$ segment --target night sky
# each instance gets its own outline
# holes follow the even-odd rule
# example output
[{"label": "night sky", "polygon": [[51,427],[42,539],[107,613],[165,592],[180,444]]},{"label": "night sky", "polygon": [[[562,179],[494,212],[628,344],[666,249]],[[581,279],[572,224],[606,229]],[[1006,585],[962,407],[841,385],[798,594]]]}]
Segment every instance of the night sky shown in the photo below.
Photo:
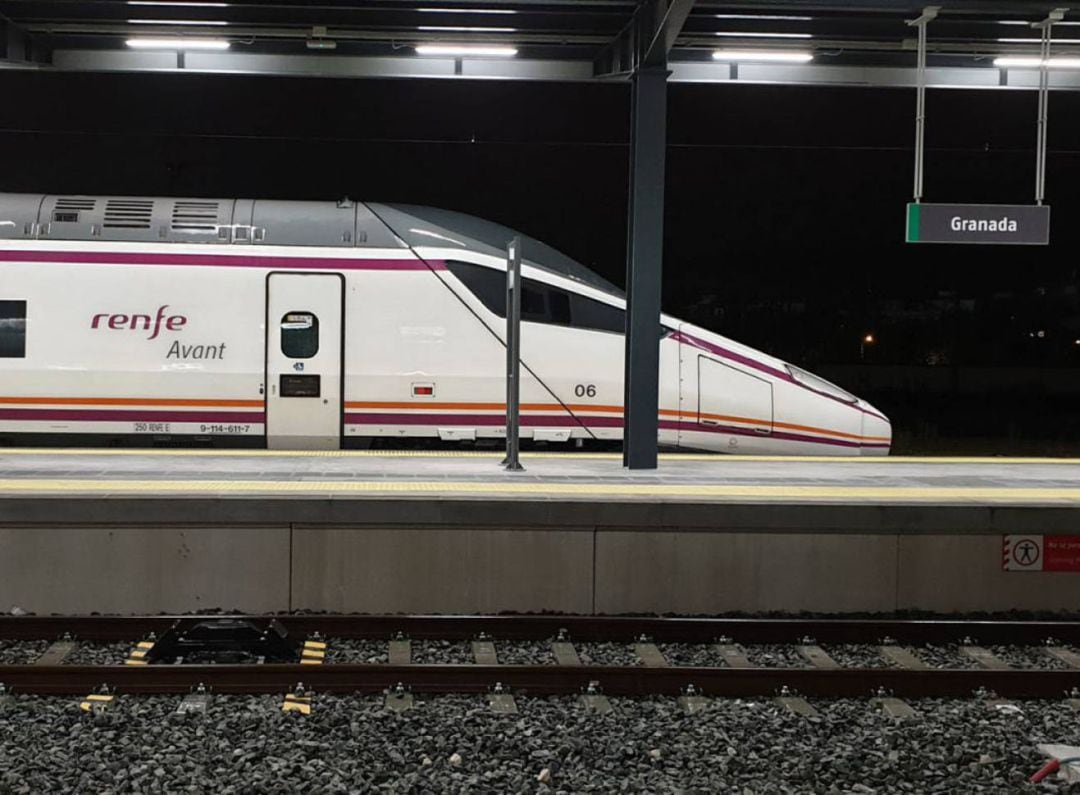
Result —
[{"label": "night sky", "polygon": [[[1080,422],[1072,418],[1080,391],[1080,256],[1080,147],[1080,94],[1060,91],[1051,95],[1047,199],[1052,208],[1050,247],[914,246],[904,244],[904,208],[912,189],[914,91],[897,89],[672,84],[670,91],[663,306],[671,313],[820,372],[878,404],[893,417],[900,450],[935,452],[1080,453]],[[189,75],[0,74],[0,191],[71,193],[400,201],[446,207],[490,218],[542,239],[622,285],[625,266],[629,93],[626,83],[555,84],[466,81],[318,79]],[[927,99],[926,201],[1032,203],[1034,199],[1035,92],[930,90]],[[874,345],[859,346],[865,333],[875,334]]]}]

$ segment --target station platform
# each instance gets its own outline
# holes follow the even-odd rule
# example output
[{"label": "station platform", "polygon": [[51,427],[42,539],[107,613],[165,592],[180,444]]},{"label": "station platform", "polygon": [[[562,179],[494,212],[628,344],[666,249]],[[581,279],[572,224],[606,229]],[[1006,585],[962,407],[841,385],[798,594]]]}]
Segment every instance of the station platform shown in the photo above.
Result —
[{"label": "station platform", "polygon": [[341,612],[522,612],[715,614],[740,611],[890,612],[901,610],[1074,610],[1080,601],[1080,573],[1002,570],[1004,535],[1080,536],[1080,461],[1071,459],[777,458],[665,454],[657,471],[624,471],[619,454],[524,453],[525,472],[507,473],[499,465],[501,453],[0,449],[0,612],[15,606],[33,612],[149,612],[222,608],[255,612],[305,609]]}]

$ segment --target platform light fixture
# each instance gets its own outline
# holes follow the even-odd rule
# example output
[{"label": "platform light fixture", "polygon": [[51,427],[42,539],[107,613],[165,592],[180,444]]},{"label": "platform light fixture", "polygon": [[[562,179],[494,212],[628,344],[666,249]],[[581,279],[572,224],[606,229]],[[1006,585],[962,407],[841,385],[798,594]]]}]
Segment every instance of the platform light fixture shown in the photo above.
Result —
[{"label": "platform light fixture", "polygon": [[472,33],[513,33],[519,29],[512,27],[468,26],[450,26],[428,25],[419,25],[416,30],[428,32],[451,32],[455,33],[459,32]]},{"label": "platform light fixture", "polygon": [[813,17],[809,16],[788,15],[752,14],[729,13],[727,14],[713,14],[711,18],[722,19],[758,20],[777,21],[813,21]]},{"label": "platform light fixture", "polygon": [[185,0],[128,0],[128,5],[141,6],[160,6],[183,7],[212,7],[217,8],[230,6],[228,2],[188,2]]},{"label": "platform light fixture", "polygon": [[813,34],[807,33],[773,32],[752,32],[730,31],[719,31],[711,33],[713,36],[720,37],[743,38],[780,39],[811,39]]},{"label": "platform light fixture", "polygon": [[192,50],[228,50],[231,44],[225,39],[170,38],[133,38],[126,41],[127,46],[134,49]]},{"label": "platform light fixture", "polygon": [[422,7],[416,9],[417,12],[426,13],[478,14],[491,14],[508,15],[520,13],[516,9],[469,8]]},{"label": "platform light fixture", "polygon": [[427,44],[414,46],[416,53],[425,56],[474,57],[513,57],[517,55],[518,51],[515,47],[491,45],[472,45]]},{"label": "platform light fixture", "polygon": [[717,61],[736,62],[754,62],[806,63],[813,60],[813,54],[808,51],[784,50],[717,50],[712,53],[712,58]]},{"label": "platform light fixture", "polygon": [[[999,68],[1039,68],[1044,64],[1040,57],[1022,56],[1003,56],[995,59],[993,65]],[[1075,69],[1080,68],[1080,57],[1051,57],[1046,62],[1047,68]]]},{"label": "platform light fixture", "polygon": [[230,23],[226,21],[214,20],[181,20],[133,19],[126,20],[128,24],[141,25],[180,26],[226,26]]}]

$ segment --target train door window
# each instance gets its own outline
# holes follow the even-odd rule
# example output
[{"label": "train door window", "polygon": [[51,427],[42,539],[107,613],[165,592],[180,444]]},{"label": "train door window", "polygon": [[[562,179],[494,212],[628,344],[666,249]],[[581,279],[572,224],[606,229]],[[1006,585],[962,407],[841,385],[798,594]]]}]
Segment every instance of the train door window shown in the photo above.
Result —
[{"label": "train door window", "polygon": [[317,316],[309,312],[296,311],[285,314],[280,323],[281,343],[281,348],[284,355],[290,358],[302,359],[311,358],[317,354],[319,347],[319,322]]},{"label": "train door window", "polygon": [[25,358],[26,326],[26,310],[27,302],[23,300],[0,300],[0,358]]}]

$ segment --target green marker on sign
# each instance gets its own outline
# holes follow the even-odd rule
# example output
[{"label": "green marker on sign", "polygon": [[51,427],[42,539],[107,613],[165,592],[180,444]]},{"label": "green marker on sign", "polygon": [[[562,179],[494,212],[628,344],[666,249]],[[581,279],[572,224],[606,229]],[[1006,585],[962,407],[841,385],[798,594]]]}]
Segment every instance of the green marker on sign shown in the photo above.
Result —
[{"label": "green marker on sign", "polygon": [[920,242],[920,220],[921,216],[920,211],[921,205],[917,203],[908,203],[907,209],[906,242],[911,243]]}]

